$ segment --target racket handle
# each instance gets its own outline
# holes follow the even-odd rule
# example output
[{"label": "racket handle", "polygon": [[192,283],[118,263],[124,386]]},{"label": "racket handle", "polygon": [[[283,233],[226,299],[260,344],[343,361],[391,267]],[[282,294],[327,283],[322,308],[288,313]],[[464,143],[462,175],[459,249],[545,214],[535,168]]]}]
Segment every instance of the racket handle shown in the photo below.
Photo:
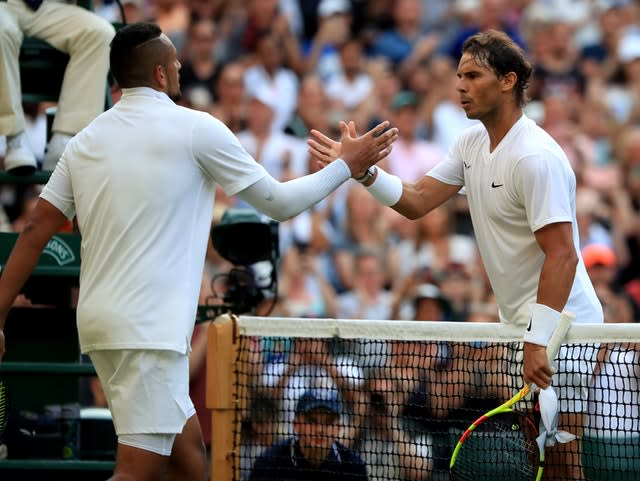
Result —
[{"label": "racket handle", "polygon": [[552,365],[568,332],[575,317],[573,313],[563,310],[559,319],[559,321],[550,339],[546,349],[547,357],[550,365]]}]

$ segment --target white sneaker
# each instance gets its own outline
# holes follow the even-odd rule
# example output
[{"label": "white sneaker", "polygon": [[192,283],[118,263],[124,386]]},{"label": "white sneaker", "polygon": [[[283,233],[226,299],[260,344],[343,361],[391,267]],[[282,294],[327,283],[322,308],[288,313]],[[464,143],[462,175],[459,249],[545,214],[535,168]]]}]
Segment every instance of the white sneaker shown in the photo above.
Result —
[{"label": "white sneaker", "polygon": [[13,136],[7,136],[7,148],[4,162],[5,170],[16,175],[30,175],[34,173],[37,165],[35,156],[29,144],[26,132],[23,131]]},{"label": "white sneaker", "polygon": [[54,133],[52,137],[46,146],[42,169],[44,171],[53,171],[72,136],[60,133]]}]

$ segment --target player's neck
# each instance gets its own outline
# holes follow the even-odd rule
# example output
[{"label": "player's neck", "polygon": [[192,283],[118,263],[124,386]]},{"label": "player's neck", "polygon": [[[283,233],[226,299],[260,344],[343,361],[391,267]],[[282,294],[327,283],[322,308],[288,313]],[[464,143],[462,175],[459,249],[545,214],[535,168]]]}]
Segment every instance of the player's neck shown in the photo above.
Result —
[{"label": "player's neck", "polygon": [[522,108],[513,106],[513,108],[506,108],[499,111],[494,115],[481,120],[485,127],[489,135],[490,141],[490,150],[492,153],[513,126],[521,117],[523,113]]}]

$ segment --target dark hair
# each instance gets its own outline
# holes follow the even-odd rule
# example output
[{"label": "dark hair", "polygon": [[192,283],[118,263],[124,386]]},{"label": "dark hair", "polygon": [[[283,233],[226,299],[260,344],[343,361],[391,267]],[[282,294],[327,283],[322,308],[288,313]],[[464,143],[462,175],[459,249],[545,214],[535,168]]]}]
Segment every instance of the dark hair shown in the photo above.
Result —
[{"label": "dark hair", "polygon": [[151,72],[149,68],[151,61],[158,55],[150,55],[148,48],[139,48],[150,41],[161,38],[162,30],[156,24],[141,22],[127,25],[117,32],[110,45],[110,63],[111,73],[121,87],[131,87],[147,85]]},{"label": "dark hair", "polygon": [[521,107],[528,101],[526,92],[533,69],[532,65],[527,59],[523,50],[505,32],[494,30],[488,30],[471,36],[464,41],[462,48],[462,53],[468,53],[479,63],[492,70],[499,79],[512,72],[517,75],[517,82],[514,88],[515,99]]}]

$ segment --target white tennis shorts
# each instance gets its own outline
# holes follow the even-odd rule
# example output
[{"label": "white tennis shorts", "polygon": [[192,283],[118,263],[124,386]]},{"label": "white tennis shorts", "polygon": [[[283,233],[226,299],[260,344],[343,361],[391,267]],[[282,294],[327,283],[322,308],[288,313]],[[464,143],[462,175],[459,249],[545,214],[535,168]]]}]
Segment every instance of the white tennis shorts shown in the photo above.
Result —
[{"label": "white tennis shorts", "polygon": [[128,350],[102,350],[88,353],[100,380],[110,409],[119,443],[130,445],[164,455],[169,455],[176,435],[181,433],[187,420],[195,414],[195,408],[189,396],[189,383],[188,356],[177,352],[165,350]]},{"label": "white tennis shorts", "polygon": [[[589,394],[589,385],[592,379],[599,347],[597,343],[591,344],[562,345],[553,367],[554,371],[552,384],[557,393],[561,412],[581,413],[587,411],[587,402]],[[511,374],[521,380],[522,372],[523,351],[521,347],[517,349],[509,349],[509,363]]]}]

